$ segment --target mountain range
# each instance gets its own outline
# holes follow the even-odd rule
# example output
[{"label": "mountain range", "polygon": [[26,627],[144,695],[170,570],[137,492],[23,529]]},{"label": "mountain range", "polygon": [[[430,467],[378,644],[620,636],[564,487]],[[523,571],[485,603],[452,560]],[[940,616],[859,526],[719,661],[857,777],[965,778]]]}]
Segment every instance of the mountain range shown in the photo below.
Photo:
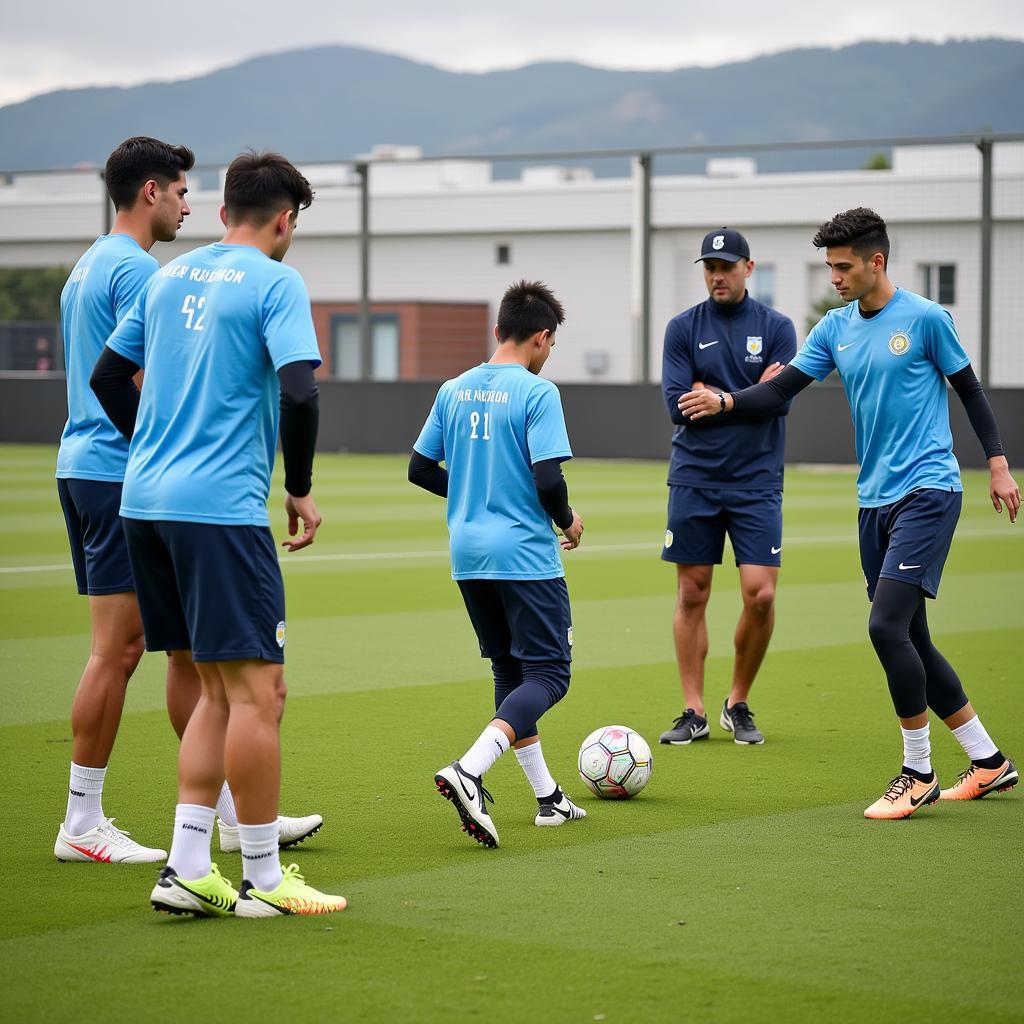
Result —
[{"label": "mountain range", "polygon": [[[837,49],[798,49],[729,64],[664,71],[609,70],[573,63],[548,62],[483,73],[454,72],[385,53],[338,45],[264,55],[194,78],[124,87],[96,87],[59,90],[0,108],[0,171],[102,164],[108,152],[127,135],[146,134],[189,145],[203,164],[224,163],[244,147],[279,149],[297,161],[342,160],[370,150],[375,143],[415,144],[427,154],[469,154],[714,143],[739,143],[1024,130],[1024,42],[988,39],[940,43],[861,43]],[[765,170],[791,166],[851,166],[864,159],[864,152],[764,153],[757,160]],[[694,160],[659,160],[659,170],[690,167]]]}]

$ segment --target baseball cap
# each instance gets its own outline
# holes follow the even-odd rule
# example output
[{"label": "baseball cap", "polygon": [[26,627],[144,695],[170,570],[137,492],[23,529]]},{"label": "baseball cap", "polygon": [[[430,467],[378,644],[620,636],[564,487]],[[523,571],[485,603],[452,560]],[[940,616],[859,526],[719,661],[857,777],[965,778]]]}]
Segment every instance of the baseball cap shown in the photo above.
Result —
[{"label": "baseball cap", "polygon": [[738,231],[725,227],[710,232],[704,237],[701,248],[701,254],[695,262],[700,262],[706,259],[720,259],[729,262],[735,262],[741,259],[750,259],[750,252],[748,244],[744,237]]}]

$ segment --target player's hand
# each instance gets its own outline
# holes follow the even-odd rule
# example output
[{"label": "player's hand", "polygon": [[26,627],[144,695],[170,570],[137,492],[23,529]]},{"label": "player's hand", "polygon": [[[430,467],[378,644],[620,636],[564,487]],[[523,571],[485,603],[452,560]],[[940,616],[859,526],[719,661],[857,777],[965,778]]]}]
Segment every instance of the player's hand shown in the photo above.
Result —
[{"label": "player's hand", "polygon": [[584,529],[584,522],[575,510],[571,510],[573,517],[572,523],[566,528],[562,530],[563,535],[563,539],[560,543],[563,550],[571,550],[579,546]]},{"label": "player's hand", "polygon": [[301,497],[296,497],[286,494],[285,509],[288,516],[288,532],[291,537],[295,537],[298,532],[300,519],[303,527],[302,535],[296,540],[284,540],[281,546],[286,548],[290,551],[296,551],[312,544],[317,530],[322,521],[311,494]]},{"label": "player's hand", "polygon": [[784,369],[784,364],[780,362],[774,362],[768,365],[759,378],[758,383],[762,383],[774,379]]},{"label": "player's hand", "polygon": [[1001,513],[1002,509],[1001,503],[1005,503],[1009,516],[1011,524],[1015,523],[1021,504],[1021,492],[1014,479],[1010,474],[1006,457],[1000,456],[990,460],[991,477],[990,482],[990,498],[997,513]]},{"label": "player's hand", "polygon": [[[692,420],[696,420],[706,416],[713,416],[722,411],[718,392],[707,389],[689,392],[681,396],[678,402],[678,406],[682,414]],[[726,393],[726,409],[730,410],[732,406],[732,396]]]}]

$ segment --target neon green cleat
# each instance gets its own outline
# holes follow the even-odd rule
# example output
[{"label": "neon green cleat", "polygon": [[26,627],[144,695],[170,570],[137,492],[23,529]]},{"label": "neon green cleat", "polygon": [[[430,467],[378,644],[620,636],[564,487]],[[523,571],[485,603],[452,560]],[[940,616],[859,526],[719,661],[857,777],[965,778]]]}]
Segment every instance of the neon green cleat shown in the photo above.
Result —
[{"label": "neon green cleat", "polygon": [[229,881],[221,876],[216,864],[211,864],[211,873],[197,880],[182,880],[171,866],[165,867],[161,872],[157,883],[151,893],[151,904],[155,910],[178,915],[190,913],[198,917],[229,917],[235,909],[238,894]]},{"label": "neon green cleat", "polygon": [[234,912],[237,917],[267,917],[290,914],[309,915],[319,915],[339,912],[345,909],[347,902],[344,897],[325,894],[308,885],[300,873],[297,863],[283,868],[283,878],[277,887],[269,892],[258,891],[250,882],[243,880]]}]

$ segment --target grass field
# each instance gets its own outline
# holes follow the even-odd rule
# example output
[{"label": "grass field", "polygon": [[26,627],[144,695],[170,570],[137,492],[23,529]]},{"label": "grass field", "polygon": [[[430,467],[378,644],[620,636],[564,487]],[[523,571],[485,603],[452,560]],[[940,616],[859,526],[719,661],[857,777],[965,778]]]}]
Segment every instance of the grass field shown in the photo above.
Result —
[{"label": "grass field", "polygon": [[[883,676],[866,637],[867,608],[857,556],[853,473],[790,471],[785,500],[785,549],[775,636],[751,700],[768,743],[739,748],[716,726],[711,741],[691,748],[657,747],[656,740],[681,708],[670,634],[674,572],[657,558],[664,530],[665,468],[659,464],[580,461],[566,467],[571,494],[588,525],[583,547],[565,558],[574,611],[575,663],[571,694],[542,721],[543,744],[554,774],[589,812],[588,820],[551,831],[533,827],[534,797],[513,758],[505,757],[487,777],[503,847],[489,852],[461,835],[452,809],[434,792],[432,773],[464,750],[490,716],[490,686],[447,564],[442,502],[404,482],[404,457],[320,457],[314,491],[325,520],[314,548],[282,558],[288,594],[288,707],[283,728],[285,813],[322,812],[325,829],[293,856],[313,883],[351,900],[342,916],[258,922],[171,920],[148,909],[153,867],[55,863],[51,847],[66,800],[70,699],[87,652],[87,605],[74,592],[48,448],[0,447],[0,647],[6,672],[0,723],[6,900],[0,945],[6,975],[0,1017],[10,1021],[117,1017],[133,1020],[669,1021],[1007,1021],[1024,1019],[1021,970],[1023,790],[971,803],[934,805],[905,823],[865,822],[861,813],[899,767],[901,748]],[[1024,530],[992,512],[984,476],[966,474],[965,509],[937,603],[928,606],[934,634],[1003,750],[1024,757],[1020,694]],[[163,656],[148,655],[133,682],[105,793],[105,810],[146,844],[167,846],[174,804],[176,743],[163,710]],[[655,745],[653,781],[635,801],[603,803],[590,796],[574,774],[577,745],[594,727],[615,722],[633,726]],[[738,599],[735,570],[719,568],[710,608],[709,708],[726,695]],[[933,730],[933,760],[947,786],[967,762],[941,724]],[[237,885],[238,854],[214,857]],[[284,535],[274,496],[275,533]]]}]

